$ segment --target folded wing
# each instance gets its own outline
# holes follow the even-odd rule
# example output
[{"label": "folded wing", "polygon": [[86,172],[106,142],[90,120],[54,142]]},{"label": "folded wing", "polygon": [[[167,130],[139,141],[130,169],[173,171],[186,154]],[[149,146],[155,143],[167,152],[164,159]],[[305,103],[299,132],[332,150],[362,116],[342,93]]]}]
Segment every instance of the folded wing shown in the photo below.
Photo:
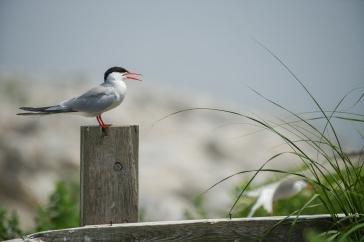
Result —
[{"label": "folded wing", "polygon": [[69,99],[64,101],[60,103],[60,106],[74,110],[78,112],[90,113],[94,113],[96,114],[104,112],[108,108],[113,105],[116,98],[116,95],[111,87],[103,86],[99,86],[90,90],[84,94],[76,98]]}]

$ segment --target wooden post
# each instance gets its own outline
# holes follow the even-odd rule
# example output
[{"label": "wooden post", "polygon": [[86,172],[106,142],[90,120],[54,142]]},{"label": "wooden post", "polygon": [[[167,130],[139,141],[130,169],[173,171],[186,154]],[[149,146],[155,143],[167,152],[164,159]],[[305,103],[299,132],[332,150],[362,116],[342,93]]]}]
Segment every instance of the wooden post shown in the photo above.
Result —
[{"label": "wooden post", "polygon": [[103,130],[96,126],[85,126],[81,128],[81,156],[80,179],[81,192],[80,195],[80,226],[98,224],[106,224],[132,222],[138,222],[138,126],[113,127]]}]

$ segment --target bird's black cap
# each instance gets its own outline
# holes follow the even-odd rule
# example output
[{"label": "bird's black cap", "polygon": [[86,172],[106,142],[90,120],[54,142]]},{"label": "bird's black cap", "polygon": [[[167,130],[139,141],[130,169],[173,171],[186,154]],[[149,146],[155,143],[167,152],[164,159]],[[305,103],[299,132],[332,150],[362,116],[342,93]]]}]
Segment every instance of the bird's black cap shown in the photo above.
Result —
[{"label": "bird's black cap", "polygon": [[129,71],[124,68],[115,66],[116,67],[112,67],[107,70],[104,74],[104,80],[105,82],[107,78],[110,73],[115,72],[124,73]]}]

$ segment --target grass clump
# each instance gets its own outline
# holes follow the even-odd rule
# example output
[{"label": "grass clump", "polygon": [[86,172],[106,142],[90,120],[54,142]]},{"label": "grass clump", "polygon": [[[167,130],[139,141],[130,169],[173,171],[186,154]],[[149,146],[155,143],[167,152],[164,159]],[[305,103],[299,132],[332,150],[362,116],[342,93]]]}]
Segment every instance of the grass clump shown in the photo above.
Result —
[{"label": "grass clump", "polygon": [[79,227],[79,184],[74,182],[57,182],[55,187],[55,191],[50,195],[49,200],[46,206],[38,209],[37,215],[35,220],[36,222],[36,231],[42,231],[56,229],[60,229],[74,227]]},{"label": "grass clump", "polygon": [[[283,213],[287,212],[287,205],[294,202],[298,206],[302,206],[298,213],[309,212],[311,208],[316,207],[313,212],[319,208],[320,213],[327,213],[331,215],[335,224],[333,230],[317,239],[317,241],[327,241],[331,238],[335,238],[335,241],[363,241],[364,235],[364,190],[363,153],[364,147],[355,155],[350,155],[344,150],[342,142],[332,121],[337,119],[345,121],[351,126],[354,122],[360,125],[364,124],[364,114],[349,112],[340,108],[346,98],[354,93],[361,92],[352,107],[360,103],[364,97],[363,88],[357,88],[350,91],[341,98],[333,110],[327,112],[323,108],[303,83],[283,61],[267,48],[259,43],[265,49],[287,70],[313,101],[317,112],[312,112],[315,116],[307,117],[307,113],[301,114],[293,112],[276,102],[267,98],[258,92],[251,89],[258,95],[283,111],[290,121],[282,120],[270,121],[233,111],[216,108],[194,108],[182,110],[168,115],[162,119],[182,112],[200,110],[219,112],[240,117],[255,125],[260,126],[262,130],[271,132],[278,136],[288,148],[286,152],[277,153],[265,161],[260,167],[255,170],[237,172],[219,181],[210,187],[207,191],[232,177],[243,174],[253,174],[248,181],[239,191],[228,213],[228,217],[237,216],[245,216],[247,212],[243,209],[236,213],[234,211],[241,203],[241,199],[251,185],[253,180],[262,172],[271,172],[300,177],[313,184],[315,193],[310,199],[306,199],[304,206],[298,201],[299,197],[290,199],[285,205],[285,210],[277,209]],[[266,169],[267,164],[283,156],[289,156],[300,161],[304,171],[294,172],[283,170]],[[359,134],[363,137],[361,130],[357,130]],[[314,241],[314,236],[311,235],[310,240]],[[261,215],[265,215],[262,211],[258,211]],[[343,214],[344,218],[338,215]]]},{"label": "grass clump", "polygon": [[13,211],[9,214],[10,213],[5,210],[6,209],[0,208],[0,240],[6,240],[15,238],[21,236],[22,232],[19,226],[19,221],[17,213]]},{"label": "grass clump", "polygon": [[39,207],[35,219],[35,227],[30,231],[22,232],[19,226],[19,219],[17,213],[14,211],[10,213],[7,210],[0,208],[0,241],[22,237],[23,234],[30,234],[35,232],[58,229],[70,228],[79,226],[79,191],[80,187],[78,182],[71,181],[63,182],[65,181],[60,181],[55,184],[55,190],[51,193],[45,206]]}]

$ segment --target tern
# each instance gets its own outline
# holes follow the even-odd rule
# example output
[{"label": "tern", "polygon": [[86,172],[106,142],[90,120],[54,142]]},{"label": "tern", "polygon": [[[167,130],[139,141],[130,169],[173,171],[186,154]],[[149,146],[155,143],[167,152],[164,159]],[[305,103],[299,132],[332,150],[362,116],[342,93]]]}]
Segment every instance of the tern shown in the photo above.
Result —
[{"label": "tern", "polygon": [[110,126],[110,124],[105,124],[101,117],[103,113],[112,109],[121,104],[125,97],[127,89],[127,87],[124,81],[129,80],[136,80],[141,81],[141,74],[131,72],[121,67],[110,67],[104,74],[104,82],[79,96],[65,100],[56,105],[41,107],[20,107],[20,109],[28,112],[19,113],[16,115],[45,115],[65,113],[74,113],[89,117],[96,117],[98,123],[101,128],[106,128]]},{"label": "tern", "polygon": [[251,197],[257,197],[256,202],[251,209],[247,217],[252,217],[258,208],[263,207],[268,213],[273,214],[273,203],[276,201],[294,196],[304,189],[312,190],[313,188],[311,184],[304,180],[299,178],[289,178],[276,182],[272,183],[251,191],[247,192],[246,196]]}]

